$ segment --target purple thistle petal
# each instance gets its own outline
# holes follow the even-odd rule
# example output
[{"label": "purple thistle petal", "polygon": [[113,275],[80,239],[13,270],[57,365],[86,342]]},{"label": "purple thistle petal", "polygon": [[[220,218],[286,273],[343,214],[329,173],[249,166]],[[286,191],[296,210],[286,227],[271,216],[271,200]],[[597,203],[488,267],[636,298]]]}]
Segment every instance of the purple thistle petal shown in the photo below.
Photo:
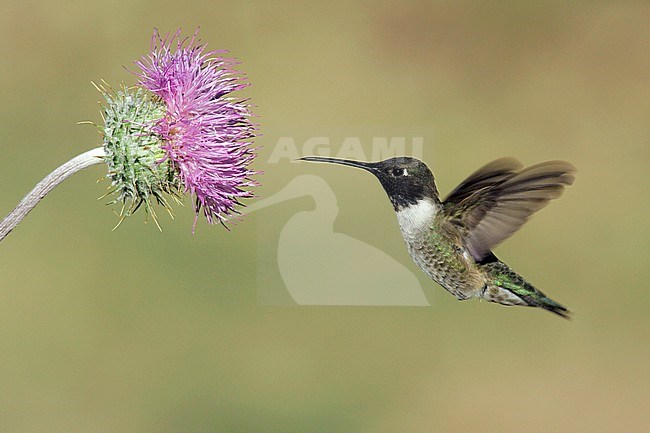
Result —
[{"label": "purple thistle petal", "polygon": [[164,139],[165,160],[169,159],[177,169],[185,190],[195,198],[194,208],[197,215],[201,209],[210,223],[219,222],[224,223],[232,213],[238,213],[235,208],[240,199],[254,196],[247,188],[257,185],[251,178],[256,172],[248,167],[256,155],[251,146],[257,127],[250,122],[252,114],[246,100],[226,96],[249,85],[233,67],[238,63],[232,59],[217,56],[219,51],[206,51],[206,44],[200,45],[196,33],[190,38],[181,39],[180,30],[163,38],[156,30],[153,34],[151,52],[136,63],[142,72],[136,74],[140,79],[139,85],[154,93],[165,102],[167,114],[155,124],[154,131]]}]

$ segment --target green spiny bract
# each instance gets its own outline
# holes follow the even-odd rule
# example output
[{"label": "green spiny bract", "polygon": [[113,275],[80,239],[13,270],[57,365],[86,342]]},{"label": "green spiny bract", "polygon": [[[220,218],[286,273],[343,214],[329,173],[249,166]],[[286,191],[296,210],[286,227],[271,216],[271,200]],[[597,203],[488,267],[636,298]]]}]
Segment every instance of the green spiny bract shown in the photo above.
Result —
[{"label": "green spiny bract", "polygon": [[176,198],[181,190],[180,181],[171,161],[166,158],[161,137],[153,131],[154,124],[165,115],[165,106],[163,101],[151,96],[143,88],[123,88],[116,91],[100,88],[107,104],[102,105],[104,121],[103,134],[105,157],[108,168],[107,176],[111,181],[111,190],[107,194],[112,194],[116,197],[110,204],[122,202],[121,217],[129,216],[143,204],[147,212],[155,219],[155,213],[151,205],[153,200],[162,205],[171,213],[171,209],[163,193],[167,193]]}]

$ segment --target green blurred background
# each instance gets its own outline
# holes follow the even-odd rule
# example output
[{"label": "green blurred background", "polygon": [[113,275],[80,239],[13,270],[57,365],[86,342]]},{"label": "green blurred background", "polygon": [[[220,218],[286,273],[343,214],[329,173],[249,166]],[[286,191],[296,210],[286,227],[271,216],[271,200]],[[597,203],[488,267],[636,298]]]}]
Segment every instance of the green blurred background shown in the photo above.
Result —
[{"label": "green blurred background", "polygon": [[[0,432],[356,431],[645,432],[650,424],[648,246],[650,135],[650,5],[646,2],[276,2],[30,1],[4,0],[0,6],[0,151],[0,211],[5,215],[50,169],[99,143],[98,131],[77,121],[99,121],[98,94],[89,81],[136,82],[124,69],[147,51],[153,28],[191,32],[200,25],[202,38],[212,49],[228,48],[254,84],[246,93],[256,105],[263,136],[259,138],[260,197],[272,195],[300,173],[325,177],[335,192],[340,210],[334,229],[378,247],[418,274],[432,308],[259,306],[258,291],[279,281],[258,281],[257,270],[266,257],[258,255],[259,244],[276,242],[278,232],[260,233],[260,221],[271,218],[279,230],[290,215],[315,206],[307,196],[255,213],[228,232],[200,221],[193,236],[191,205],[178,209],[174,222],[161,213],[162,234],[139,213],[111,232],[118,218],[97,198],[105,192],[104,168],[97,165],[59,186],[0,246]],[[510,154],[529,164],[551,159],[568,159],[578,167],[577,183],[495,252],[544,291],[576,312],[571,323],[544,312],[471,301],[460,303],[421,274],[409,260],[388,201],[376,180],[357,171],[308,164],[266,163],[280,136],[351,135],[376,128],[401,135],[426,130],[424,158],[434,172],[443,195],[485,161]]]}]

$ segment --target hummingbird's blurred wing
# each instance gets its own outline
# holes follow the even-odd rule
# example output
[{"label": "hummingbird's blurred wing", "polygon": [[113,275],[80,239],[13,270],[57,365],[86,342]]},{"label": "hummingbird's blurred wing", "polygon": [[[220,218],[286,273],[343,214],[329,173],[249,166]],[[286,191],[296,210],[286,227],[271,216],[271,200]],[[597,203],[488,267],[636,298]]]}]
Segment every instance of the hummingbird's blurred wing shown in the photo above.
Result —
[{"label": "hummingbird's blurred wing", "polygon": [[562,161],[551,161],[538,164],[516,172],[521,167],[515,159],[503,158],[488,164],[473,174],[451,193],[443,203],[443,208],[449,224],[456,230],[460,231],[468,250],[475,260],[479,261],[486,257],[494,247],[510,236],[522,226],[532,214],[542,208],[552,199],[559,197],[565,186],[573,184],[575,168],[569,163]]},{"label": "hummingbird's blurred wing", "polygon": [[501,182],[514,174],[524,166],[515,158],[505,157],[493,161],[478,169],[454,189],[443,202],[448,203],[459,203],[477,191]]}]

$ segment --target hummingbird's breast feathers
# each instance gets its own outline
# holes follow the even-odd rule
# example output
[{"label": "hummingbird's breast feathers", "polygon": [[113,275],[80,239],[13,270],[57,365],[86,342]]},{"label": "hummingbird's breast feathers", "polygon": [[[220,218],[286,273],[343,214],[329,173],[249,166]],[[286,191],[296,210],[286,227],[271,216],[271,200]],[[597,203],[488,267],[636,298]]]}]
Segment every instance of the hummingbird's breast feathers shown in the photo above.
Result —
[{"label": "hummingbird's breast feathers", "polygon": [[441,209],[441,204],[429,198],[425,198],[412,205],[399,207],[396,212],[399,225],[405,239],[422,235],[423,232],[431,230],[433,225],[433,221],[435,217]]}]

